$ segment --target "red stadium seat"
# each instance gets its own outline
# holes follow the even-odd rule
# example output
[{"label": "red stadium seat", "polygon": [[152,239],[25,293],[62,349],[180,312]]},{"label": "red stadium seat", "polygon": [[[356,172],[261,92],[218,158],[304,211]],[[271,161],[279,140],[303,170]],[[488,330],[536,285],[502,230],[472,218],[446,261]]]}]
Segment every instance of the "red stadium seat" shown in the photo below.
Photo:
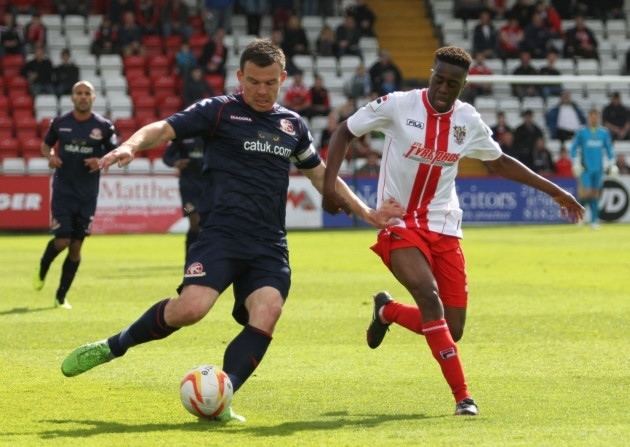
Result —
[{"label": "red stadium seat", "polygon": [[125,70],[125,76],[127,79],[128,84],[130,82],[129,81],[137,78],[141,78],[146,77],[146,73],[144,69],[145,68],[129,68]]},{"label": "red stadium seat", "polygon": [[168,57],[164,55],[156,55],[148,58],[147,72],[150,78],[154,79],[159,76],[164,76],[170,74],[172,70],[172,65]]},{"label": "red stadium seat", "polygon": [[155,114],[155,111],[139,111],[135,113],[136,120],[139,128],[151,123],[157,120],[157,118]]},{"label": "red stadium seat", "polygon": [[14,138],[2,138],[0,141],[0,158],[15,157],[19,155],[20,151],[20,145],[18,140]]},{"label": "red stadium seat", "polygon": [[136,78],[128,79],[128,87],[130,96],[133,96],[137,94],[141,94],[147,96],[150,94],[151,86],[151,80],[147,77],[138,77]]},{"label": "red stadium seat", "polygon": [[16,132],[21,132],[19,131],[31,133],[36,136],[38,132],[38,127],[36,119],[32,116],[22,116],[19,120],[15,120],[15,128]]},{"label": "red stadium seat", "polygon": [[156,35],[149,35],[142,37],[142,45],[145,50],[145,54],[148,56],[152,56],[159,55],[163,54],[163,49],[161,37]]},{"label": "red stadium seat", "polygon": [[223,94],[224,90],[224,76],[217,74],[209,74],[205,76],[206,82],[211,86],[213,91],[215,95]]},{"label": "red stadium seat", "polygon": [[114,125],[119,137],[119,142],[125,141],[127,139],[139,128],[137,125],[135,118],[120,118],[115,121]]},{"label": "red stadium seat", "polygon": [[13,118],[15,123],[16,123],[22,120],[28,120],[32,118],[33,116],[33,109],[23,108],[25,109],[13,109]]},{"label": "red stadium seat", "polygon": [[125,56],[123,60],[123,64],[125,72],[129,69],[135,69],[140,68],[144,70],[146,66],[146,57],[139,55],[128,55],[130,56]]},{"label": "red stadium seat", "polygon": [[207,35],[203,34],[192,34],[189,40],[189,44],[191,49],[195,55],[198,59],[201,55],[203,48],[206,43],[208,39]]},{"label": "red stadium seat", "polygon": [[0,115],[0,131],[2,131],[6,134],[8,132],[12,135],[13,135],[14,127],[14,119],[8,116]]},{"label": "red stadium seat", "polygon": [[25,158],[41,157],[41,146],[42,140],[37,137],[31,137],[23,139],[17,138],[22,142],[21,149],[22,157]]},{"label": "red stadium seat", "polygon": [[9,102],[9,98],[3,95],[0,95],[0,114],[7,115],[8,113]]},{"label": "red stadium seat", "polygon": [[3,72],[8,68],[15,68],[19,71],[25,63],[24,57],[22,55],[14,54],[7,54],[0,58],[0,63],[2,64]]},{"label": "red stadium seat", "polygon": [[49,128],[52,119],[47,117],[41,119],[38,124],[39,136],[43,139],[45,136]]},{"label": "red stadium seat", "polygon": [[167,54],[176,54],[180,48],[182,44],[183,40],[181,36],[177,35],[172,35],[164,38],[164,47]]},{"label": "red stadium seat", "polygon": [[13,92],[20,92],[27,93],[29,88],[28,82],[25,78],[21,76],[17,76],[7,77],[6,72],[5,73],[5,77],[7,88],[7,92],[10,97]]},{"label": "red stadium seat", "polygon": [[0,77],[0,96],[6,95],[5,94],[5,83],[4,78]]}]

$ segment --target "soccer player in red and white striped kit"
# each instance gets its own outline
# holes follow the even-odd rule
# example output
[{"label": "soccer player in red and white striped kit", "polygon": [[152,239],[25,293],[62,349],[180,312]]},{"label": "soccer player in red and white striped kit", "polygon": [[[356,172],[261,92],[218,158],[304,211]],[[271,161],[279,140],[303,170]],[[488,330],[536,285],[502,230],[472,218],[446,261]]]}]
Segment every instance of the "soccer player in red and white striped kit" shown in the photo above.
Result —
[{"label": "soccer player in red and white striped kit", "polygon": [[490,172],[535,188],[551,196],[570,220],[575,221],[583,217],[584,209],[571,194],[535,173],[518,161],[503,153],[491,136],[491,131],[474,107],[457,99],[465,84],[472,57],[458,46],[437,49],[428,88],[394,93],[378,98],[364,106],[339,126],[331,137],[325,177],[323,207],[330,212],[337,210],[344,201],[335,190],[334,182],[350,141],[374,130],[379,130],[386,134],[378,183],[377,204],[392,199],[406,207],[406,214],[401,219],[392,219],[389,226],[379,232],[376,244],[372,247],[396,278],[411,294],[417,305],[411,306],[394,301],[386,291],[374,295],[374,314],[366,335],[370,348],[378,347],[391,323],[396,323],[424,336],[452,391],[456,404],[455,415],[478,415],[478,407],[468,390],[456,344],[463,334],[468,297],[464,257],[460,246],[462,213],[455,190],[455,181],[459,160],[464,156],[479,159],[489,168]]}]

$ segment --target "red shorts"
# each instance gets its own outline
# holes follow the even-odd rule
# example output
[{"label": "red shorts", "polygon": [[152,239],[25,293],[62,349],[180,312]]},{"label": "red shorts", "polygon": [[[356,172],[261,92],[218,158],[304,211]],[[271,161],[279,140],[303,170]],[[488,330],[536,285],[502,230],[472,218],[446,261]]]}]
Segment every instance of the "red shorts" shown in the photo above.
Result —
[{"label": "red shorts", "polygon": [[397,249],[415,247],[424,255],[430,266],[437,283],[441,300],[445,306],[463,308],[467,307],[467,282],[464,257],[458,238],[422,229],[411,229],[399,227],[389,227],[379,232],[376,244],[370,248],[378,255],[391,271],[391,252]]}]

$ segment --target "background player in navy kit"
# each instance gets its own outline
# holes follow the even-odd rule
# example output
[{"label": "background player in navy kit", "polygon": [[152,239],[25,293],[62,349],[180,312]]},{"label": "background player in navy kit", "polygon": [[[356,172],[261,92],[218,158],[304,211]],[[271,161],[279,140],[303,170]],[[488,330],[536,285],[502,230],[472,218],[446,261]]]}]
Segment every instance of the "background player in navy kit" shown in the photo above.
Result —
[{"label": "background player in navy kit", "polygon": [[53,180],[51,209],[52,213],[52,221],[51,226],[54,236],[47,245],[34,278],[34,288],[39,291],[43,288],[46,275],[52,262],[59,253],[68,247],[68,254],[63,264],[59,286],[56,292],[54,304],[70,310],[71,305],[65,298],[75,276],[81,259],[81,249],[85,236],[89,235],[92,221],[96,207],[99,188],[99,158],[116,147],[116,136],[112,123],[100,115],[92,112],[92,106],[96,97],[94,88],[89,81],[79,81],[73,86],[71,99],[74,105],[73,111],[60,116],[53,120],[41,146],[41,152],[49,161],[49,166],[55,169]]},{"label": "background player in navy kit", "polygon": [[204,141],[201,137],[181,139],[177,139],[172,141],[168,146],[163,156],[163,162],[169,166],[177,168],[179,172],[179,186],[183,210],[183,214],[188,217],[189,223],[189,228],[186,235],[186,254],[191,245],[197,240],[200,228],[200,218],[198,210],[203,188],[203,177],[202,173],[203,163]]},{"label": "background player in navy kit", "polygon": [[[67,376],[75,376],[123,354],[132,346],[166,337],[181,327],[194,324],[204,317],[224,290],[233,283],[235,302],[232,315],[244,328],[229,344],[224,352],[223,370],[229,375],[235,390],[239,389],[261,361],[272,339],[272,334],[290,288],[290,272],[285,224],[285,218],[290,162],[294,163],[312,182],[318,190],[322,190],[325,168],[312,144],[312,137],[300,116],[276,103],[278,92],[286,77],[284,53],[268,40],[255,40],[243,51],[237,73],[242,89],[242,94],[204,99],[164,120],[144,126],[119,147],[105,156],[100,162],[103,169],[116,162],[127,165],[136,151],[157,146],[169,140],[200,136],[205,139],[204,174],[206,183],[199,211],[202,231],[188,253],[185,272],[178,298],[159,301],[129,327],[107,339],[78,347],[62,362],[62,372]],[[403,216],[402,207],[387,202],[378,212],[365,206],[341,180],[337,179],[337,192],[344,198],[343,207],[375,226],[383,227],[392,216]],[[229,408],[218,416],[219,420],[242,419]]]}]

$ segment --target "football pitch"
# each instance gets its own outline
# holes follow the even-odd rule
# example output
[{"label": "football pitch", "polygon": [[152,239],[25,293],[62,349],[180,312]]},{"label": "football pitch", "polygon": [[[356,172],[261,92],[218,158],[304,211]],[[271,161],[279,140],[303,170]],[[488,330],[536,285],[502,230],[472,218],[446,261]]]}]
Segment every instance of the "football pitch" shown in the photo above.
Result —
[{"label": "football pitch", "polygon": [[480,408],[480,417],[453,417],[453,399],[423,338],[393,325],[380,348],[370,351],[365,342],[365,331],[372,312],[372,294],[385,288],[402,301],[412,301],[368,247],[375,240],[373,231],[289,232],[293,278],[291,293],[264,361],[234,398],[234,408],[249,419],[246,424],[198,421],[184,410],[179,400],[178,382],[190,367],[208,363],[221,365],[224,347],[241,329],[231,318],[232,296],[228,289],[205,319],[162,340],[131,349],[126,356],[69,380],[59,370],[63,357],[79,344],[107,337],[128,325],[157,300],[173,294],[182,276],[184,235],[92,236],[84,246],[82,263],[68,298],[75,308],[69,311],[52,307],[64,253],[54,262],[42,292],[34,292],[30,281],[49,236],[43,235],[0,235],[0,446],[350,446],[626,446],[630,437],[630,226],[605,225],[597,232],[587,227],[563,226],[466,228],[463,244],[467,260],[470,298],[466,333],[459,345],[470,389]]}]

